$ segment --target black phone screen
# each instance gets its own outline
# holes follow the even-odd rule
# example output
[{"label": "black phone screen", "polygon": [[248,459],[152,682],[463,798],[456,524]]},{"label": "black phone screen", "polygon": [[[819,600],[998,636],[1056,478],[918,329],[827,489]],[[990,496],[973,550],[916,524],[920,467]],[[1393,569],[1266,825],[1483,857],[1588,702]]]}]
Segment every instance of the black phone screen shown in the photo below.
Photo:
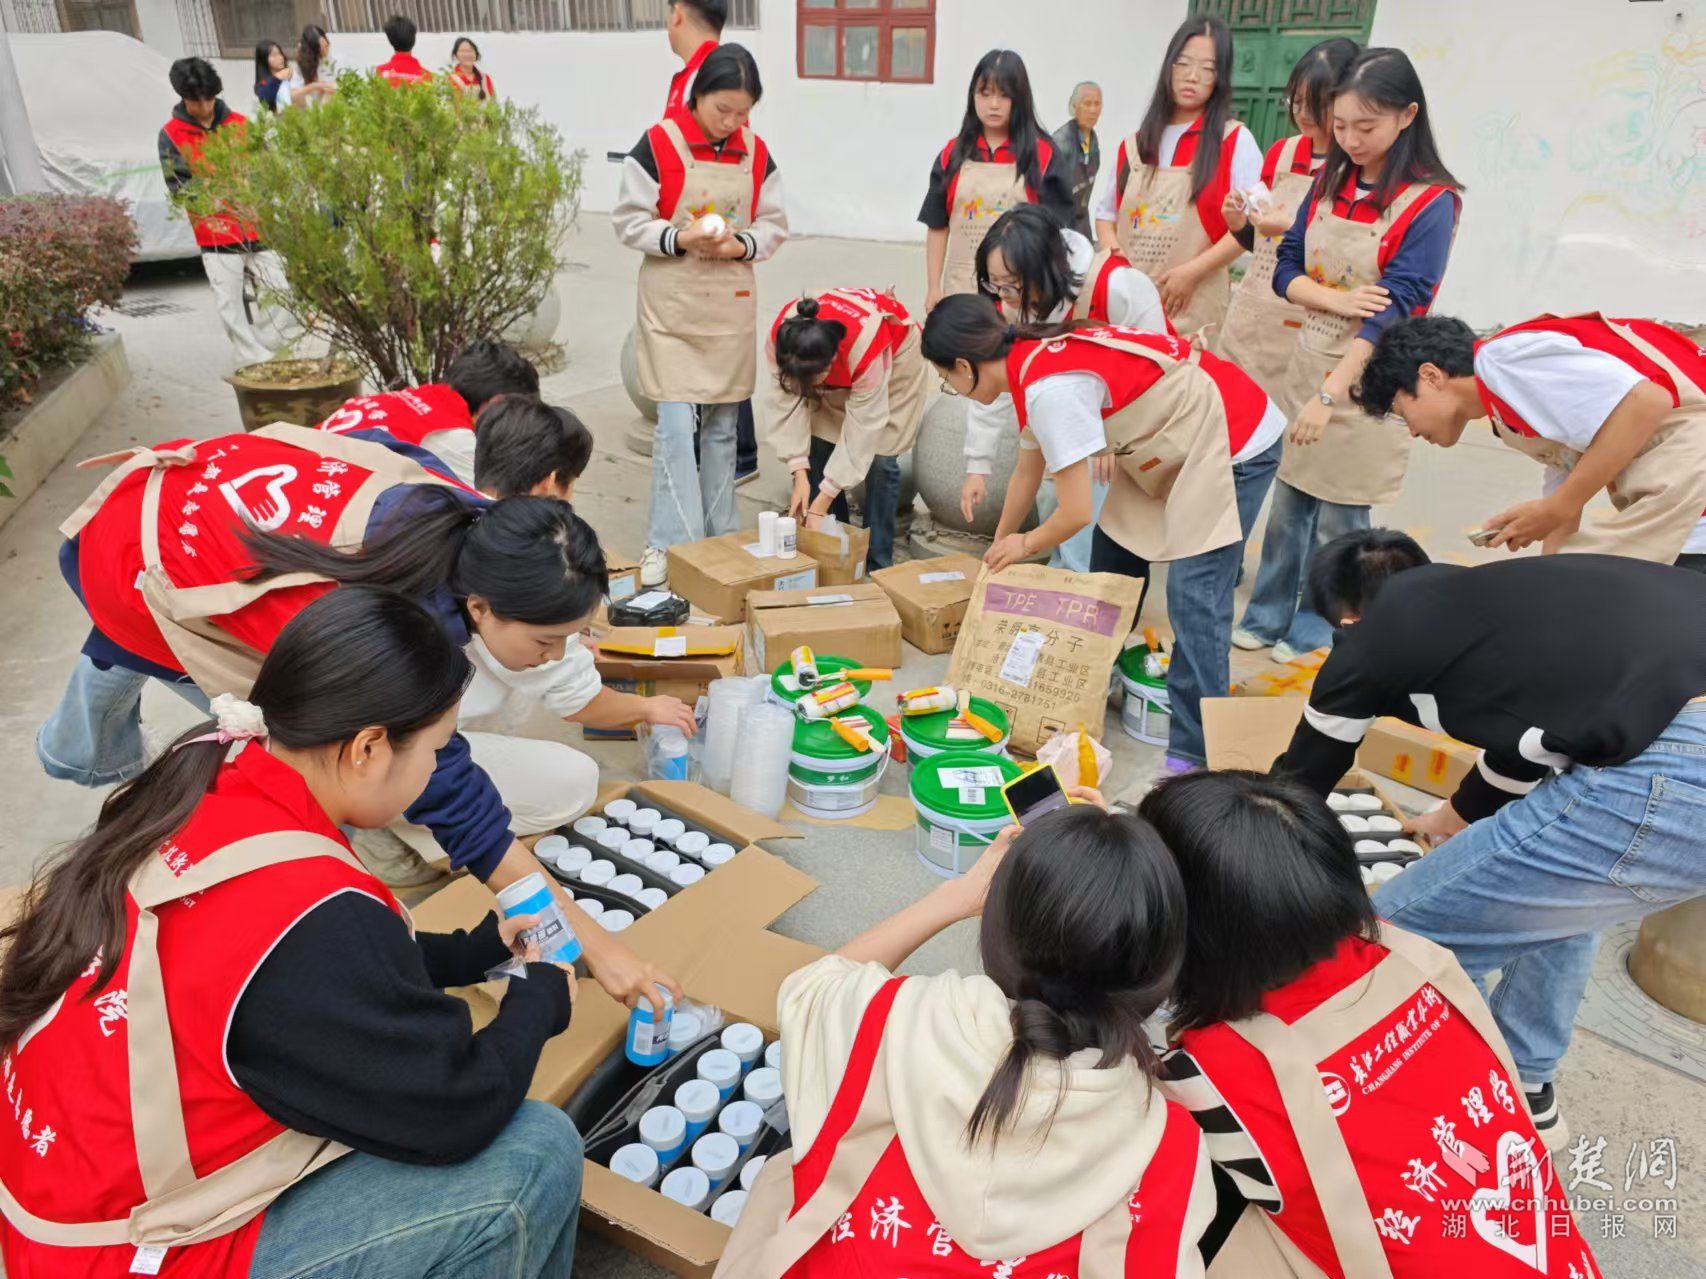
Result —
[{"label": "black phone screen", "polygon": [[1053,770],[1045,767],[1034,770],[1006,786],[1004,793],[1019,825],[1026,826],[1045,813],[1069,805],[1069,799],[1058,783],[1057,777]]}]

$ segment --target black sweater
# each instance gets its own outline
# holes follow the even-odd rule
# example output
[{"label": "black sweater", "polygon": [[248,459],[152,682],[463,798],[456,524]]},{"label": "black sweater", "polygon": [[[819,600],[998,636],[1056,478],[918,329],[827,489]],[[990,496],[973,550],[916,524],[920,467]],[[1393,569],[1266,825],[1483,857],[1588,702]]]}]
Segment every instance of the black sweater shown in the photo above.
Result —
[{"label": "black sweater", "polygon": [[1518,559],[1471,568],[1434,564],[1402,572],[1387,582],[1363,618],[1339,632],[1288,750],[1274,766],[1326,794],[1352,764],[1362,738],[1377,716],[1395,716],[1483,748],[1483,755],[1451,800],[1460,817],[1473,822],[1532,789],[1556,767],[1621,764],[1644,752],[1689,700],[1706,692],[1706,575],[1622,557],[1569,554]]},{"label": "black sweater", "polygon": [[226,1043],[234,1079],[265,1113],[285,1126],[392,1160],[425,1164],[457,1163],[483,1150],[502,1130],[525,1097],[541,1048],[570,1023],[571,1004],[565,972],[551,964],[529,964],[526,979],[512,978],[495,1020],[475,1034],[467,1005],[442,988],[473,984],[509,957],[492,914],[472,931],[410,937],[400,918],[370,896],[347,891],[315,907],[288,932],[258,968],[238,1002]]}]

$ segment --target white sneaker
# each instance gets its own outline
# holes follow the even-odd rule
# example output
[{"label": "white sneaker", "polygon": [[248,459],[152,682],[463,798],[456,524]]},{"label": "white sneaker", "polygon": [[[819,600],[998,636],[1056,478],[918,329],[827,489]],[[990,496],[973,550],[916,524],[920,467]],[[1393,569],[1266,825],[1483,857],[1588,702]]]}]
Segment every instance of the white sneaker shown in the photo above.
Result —
[{"label": "white sneaker", "polygon": [[654,588],[663,586],[667,581],[667,554],[666,549],[648,546],[642,555],[640,571],[640,582],[643,587]]},{"label": "white sneaker", "polygon": [[1273,662],[1280,664],[1289,664],[1306,654],[1302,651],[1298,650],[1282,640],[1274,645],[1270,655]]},{"label": "white sneaker", "polygon": [[1253,651],[1268,648],[1269,644],[1247,629],[1240,627],[1232,632],[1231,641],[1234,646],[1242,650]]}]

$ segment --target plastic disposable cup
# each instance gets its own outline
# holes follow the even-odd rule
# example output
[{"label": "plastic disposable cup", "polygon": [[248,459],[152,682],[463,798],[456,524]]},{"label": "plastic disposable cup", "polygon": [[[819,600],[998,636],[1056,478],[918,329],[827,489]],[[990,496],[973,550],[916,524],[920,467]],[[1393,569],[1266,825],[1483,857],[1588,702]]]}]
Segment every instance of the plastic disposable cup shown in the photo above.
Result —
[{"label": "plastic disposable cup", "polygon": [[767,1110],[782,1097],[781,1079],[778,1070],[767,1066],[754,1068],[747,1076],[743,1085],[742,1094],[745,1099],[756,1104],[763,1110]]},{"label": "plastic disposable cup", "polygon": [[597,836],[597,842],[601,848],[614,852],[620,849],[633,838],[628,831],[619,826],[611,826]]},{"label": "plastic disposable cup", "polygon": [[645,886],[644,882],[638,875],[631,873],[622,873],[613,877],[608,886],[611,891],[619,893],[629,897],[635,897]]},{"label": "plastic disposable cup", "polygon": [[716,1199],[712,1205],[710,1215],[712,1219],[731,1228],[736,1225],[745,1207],[748,1195],[746,1191],[737,1189],[725,1192]]},{"label": "plastic disposable cup", "polygon": [[642,1142],[657,1153],[661,1163],[667,1164],[679,1157],[686,1145],[686,1121],[682,1112],[672,1106],[657,1106],[648,1110],[642,1115],[639,1125],[639,1134]]},{"label": "plastic disposable cup", "polygon": [[668,849],[658,849],[646,858],[645,865],[654,872],[663,875],[668,875],[681,864],[681,857],[675,852]]},{"label": "plastic disposable cup", "polygon": [[636,836],[649,837],[659,822],[664,819],[658,810],[650,808],[643,808],[635,811],[631,816],[628,823],[629,828]]},{"label": "plastic disposable cup", "polygon": [[763,1122],[763,1111],[753,1101],[732,1101],[724,1107],[718,1117],[719,1130],[736,1141],[742,1154],[752,1145]]},{"label": "plastic disposable cup", "polygon": [[740,1189],[750,1191],[767,1161],[768,1156],[759,1155],[752,1158],[742,1167],[739,1177]]},{"label": "plastic disposable cup", "polygon": [[703,1035],[703,1021],[698,1013],[690,1010],[681,1010],[676,1013],[672,1023],[669,1047],[672,1057],[698,1041]]},{"label": "plastic disposable cup", "polygon": [[661,845],[672,845],[686,830],[685,823],[675,818],[665,818],[658,822],[654,828],[651,837]]},{"label": "plastic disposable cup", "polygon": [[542,837],[535,843],[533,851],[538,860],[549,864],[555,863],[560,856],[569,849],[570,843],[565,837],[555,834],[549,834]]},{"label": "plastic disposable cup", "polygon": [[656,1151],[643,1143],[630,1143],[619,1148],[611,1158],[610,1167],[612,1171],[625,1178],[638,1184],[650,1187],[657,1183],[661,1165]]},{"label": "plastic disposable cup", "polygon": [[607,886],[615,876],[616,870],[614,863],[606,859],[597,859],[588,863],[580,872],[580,880],[584,883],[596,886]]},{"label": "plastic disposable cup", "polygon": [[616,799],[607,804],[603,810],[604,816],[612,822],[625,825],[638,809],[638,805],[634,801],[626,799]]},{"label": "plastic disposable cup", "polygon": [[703,867],[695,864],[683,864],[670,873],[670,880],[681,887],[691,886],[704,878],[706,872]]},{"label": "plastic disposable cup", "polygon": [[696,1140],[709,1125],[721,1103],[721,1098],[715,1085],[703,1079],[692,1079],[677,1086],[674,1097],[675,1107],[685,1115],[687,1126],[687,1138],[689,1142]]},{"label": "plastic disposable cup", "polygon": [[663,889],[652,887],[644,887],[635,896],[635,900],[649,910],[654,910],[663,905],[668,899],[668,895]]},{"label": "plastic disposable cup", "polygon": [[697,1072],[698,1076],[716,1086],[721,1097],[726,1100],[733,1094],[741,1074],[740,1060],[734,1053],[719,1048],[707,1051],[698,1059]]},{"label": "plastic disposable cup", "polygon": [[764,1062],[767,1067],[779,1072],[782,1064],[782,1042],[778,1040],[767,1045],[764,1054]]},{"label": "plastic disposable cup", "polygon": [[691,1157],[693,1166],[703,1172],[713,1188],[719,1188],[730,1178],[741,1151],[736,1139],[724,1133],[706,1133],[692,1144]]},{"label": "plastic disposable cup", "polygon": [[710,1197],[711,1185],[706,1173],[695,1167],[682,1167],[674,1170],[664,1177],[660,1190],[663,1195],[695,1211],[701,1210]]},{"label": "plastic disposable cup", "polygon": [[631,912],[620,909],[606,909],[598,918],[598,922],[606,931],[617,932],[625,930],[634,923],[635,917]]},{"label": "plastic disposable cup", "polygon": [[731,846],[725,843],[714,843],[705,848],[700,859],[708,870],[724,865],[736,855],[736,850]]},{"label": "plastic disposable cup", "polygon": [[700,859],[711,842],[710,837],[700,831],[687,831],[675,840],[675,848],[682,856]]},{"label": "plastic disposable cup", "polygon": [[725,1027],[720,1038],[721,1046],[734,1053],[741,1061],[743,1068],[752,1066],[762,1054],[764,1046],[763,1034],[758,1027],[749,1023],[737,1022]]},{"label": "plastic disposable cup", "polygon": [[605,818],[594,815],[589,815],[577,819],[572,828],[576,834],[588,839],[596,840],[603,831],[609,828],[609,823]]}]

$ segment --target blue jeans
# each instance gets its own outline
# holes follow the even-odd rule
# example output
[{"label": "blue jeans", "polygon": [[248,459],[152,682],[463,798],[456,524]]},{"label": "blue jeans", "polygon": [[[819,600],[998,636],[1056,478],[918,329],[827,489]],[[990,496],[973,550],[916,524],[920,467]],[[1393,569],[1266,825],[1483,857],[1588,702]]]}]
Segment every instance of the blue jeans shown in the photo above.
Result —
[{"label": "blue jeans", "polygon": [[[1281,444],[1277,441],[1268,451],[1233,466],[1236,505],[1244,537],[1231,545],[1169,563],[1167,581],[1168,610],[1175,636],[1167,680],[1171,712],[1168,755],[1200,765],[1206,762],[1200,703],[1203,696],[1226,696],[1230,685],[1230,654],[1235,588],[1245,546],[1280,461]],[[1148,562],[1116,545],[1105,533],[1097,533],[1093,563],[1095,571],[1114,571],[1147,579]]]},{"label": "blue jeans", "polygon": [[[898,457],[879,456],[874,459],[865,479],[864,520],[870,535],[867,563],[870,569],[892,567],[900,491],[901,472]],[[811,492],[815,494],[822,482],[825,467],[835,448],[834,442],[813,436],[808,457],[808,481]],[[830,505],[830,512],[845,523],[849,518],[849,508],[846,496],[843,492]]]},{"label": "blue jeans", "polygon": [[571,1272],[581,1193],[583,1142],[565,1113],[540,1102],[524,1102],[499,1136],[483,1152],[462,1163],[443,1167],[407,1164],[360,1153],[349,1154],[289,1189],[266,1211],[248,1279],[477,1279],[565,1279]]},{"label": "blue jeans", "polygon": [[[1049,567],[1082,573],[1090,572],[1094,527],[1101,514],[1109,490],[1107,485],[1092,484],[1092,519],[1090,524],[1056,548],[1049,562]],[[1045,520],[1050,516],[1056,503],[1050,490],[1049,511],[1038,510],[1041,518]]]},{"label": "blue jeans", "polygon": [[1274,498],[1264,536],[1257,578],[1241,626],[1270,645],[1282,640],[1301,653],[1332,645],[1333,627],[1301,600],[1307,577],[1308,561],[1315,550],[1346,532],[1370,528],[1370,507],[1335,504],[1315,498],[1280,481],[1274,485]]},{"label": "blue jeans", "polygon": [[[739,526],[735,500],[736,429],[739,404],[697,405],[679,402],[659,403],[658,420],[653,439],[653,461],[647,546],[663,548],[736,532]],[[695,456],[696,435],[699,457]]]},{"label": "blue jeans", "polygon": [[1604,927],[1643,917],[1706,891],[1706,860],[1700,849],[1706,826],[1706,704],[1689,704],[1641,755],[1619,766],[1570,768],[1460,833],[1381,888],[1373,898],[1380,916],[1449,948],[1482,989],[1490,972],[1501,972],[1488,1000],[1526,1086],[1548,1083],[1566,1049]]},{"label": "blue jeans", "polygon": [[[140,698],[144,686],[152,677],[114,665],[102,671],[88,656],[80,655],[58,704],[35,738],[37,758],[49,776],[95,788],[129,780],[143,772],[145,752],[140,730]],[[202,712],[209,711],[208,698],[194,683],[159,681]]]}]

